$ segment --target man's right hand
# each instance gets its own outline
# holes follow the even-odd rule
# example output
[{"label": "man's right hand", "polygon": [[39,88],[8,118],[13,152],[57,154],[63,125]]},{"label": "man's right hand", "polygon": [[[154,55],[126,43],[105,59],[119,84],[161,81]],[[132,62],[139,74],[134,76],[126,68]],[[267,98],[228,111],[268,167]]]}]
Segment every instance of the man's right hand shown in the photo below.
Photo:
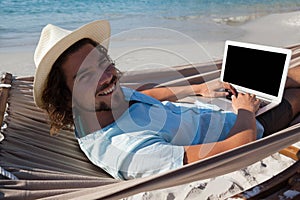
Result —
[{"label": "man's right hand", "polygon": [[237,113],[239,109],[242,109],[247,110],[251,112],[256,113],[259,108],[260,102],[260,100],[255,97],[257,96],[249,94],[238,93],[238,95],[236,96],[232,95],[232,106],[234,110],[235,113]]}]

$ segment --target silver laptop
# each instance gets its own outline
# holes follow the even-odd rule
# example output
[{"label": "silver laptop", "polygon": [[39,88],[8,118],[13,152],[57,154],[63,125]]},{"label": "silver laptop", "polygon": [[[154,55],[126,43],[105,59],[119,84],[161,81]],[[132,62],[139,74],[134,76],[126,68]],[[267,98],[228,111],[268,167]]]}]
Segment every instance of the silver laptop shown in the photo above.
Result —
[{"label": "silver laptop", "polygon": [[[247,43],[234,41],[226,41],[225,44],[224,54],[221,71],[220,82],[228,82],[236,88],[237,92],[254,94],[259,99],[262,101],[260,108],[255,115],[257,116],[276,106],[281,102],[284,90],[289,64],[291,57],[291,50],[283,48]],[[215,104],[224,110],[232,110],[231,101],[229,98],[218,98],[210,102]]]}]

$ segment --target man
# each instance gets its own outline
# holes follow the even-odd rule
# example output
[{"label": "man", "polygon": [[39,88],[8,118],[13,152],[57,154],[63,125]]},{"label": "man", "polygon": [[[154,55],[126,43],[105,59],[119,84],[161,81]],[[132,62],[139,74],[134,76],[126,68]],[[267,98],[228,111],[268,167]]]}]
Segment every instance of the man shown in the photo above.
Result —
[{"label": "man", "polygon": [[[300,77],[300,66],[290,70],[283,102],[272,110],[255,119],[255,113],[259,108],[260,101],[250,94],[237,94],[232,86],[215,81],[204,84],[176,87],[168,87],[150,89],[139,92],[120,86],[119,79],[121,74],[116,68],[107,53],[110,30],[108,21],[95,21],[71,32],[52,25],[46,26],[42,31],[40,40],[35,52],[35,62],[37,67],[34,84],[34,96],[36,104],[48,112],[53,133],[62,128],[75,125],[75,133],[81,148],[91,162],[100,167],[117,179],[128,179],[142,177],[180,167],[184,165],[242,145],[287,127],[292,120],[300,110]],[[235,113],[217,110],[205,105],[180,104],[170,101],[190,95],[200,95],[210,97],[224,96],[229,94],[218,90],[222,88],[230,89],[233,94],[232,103]]]}]

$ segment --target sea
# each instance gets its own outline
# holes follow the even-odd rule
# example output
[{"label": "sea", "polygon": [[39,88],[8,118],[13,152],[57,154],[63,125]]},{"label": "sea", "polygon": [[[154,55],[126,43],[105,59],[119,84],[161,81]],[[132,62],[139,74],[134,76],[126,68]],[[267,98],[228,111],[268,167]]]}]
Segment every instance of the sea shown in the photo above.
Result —
[{"label": "sea", "polygon": [[126,31],[142,27],[160,27],[182,32],[197,40],[220,40],[228,34],[234,34],[234,27],[273,13],[280,13],[300,10],[300,0],[125,0],[20,0],[0,0],[0,51],[6,51],[17,48],[25,48],[34,49],[38,41],[41,30],[45,25],[50,23],[66,29],[72,30],[89,22],[100,19],[106,19],[110,21],[112,29],[112,35],[116,35]]}]

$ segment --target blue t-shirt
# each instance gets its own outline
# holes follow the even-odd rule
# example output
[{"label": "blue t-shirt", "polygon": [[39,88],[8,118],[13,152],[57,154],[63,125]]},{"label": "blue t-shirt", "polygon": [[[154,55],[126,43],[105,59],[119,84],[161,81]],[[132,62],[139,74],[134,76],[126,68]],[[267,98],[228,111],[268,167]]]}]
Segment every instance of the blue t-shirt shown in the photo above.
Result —
[{"label": "blue t-shirt", "polygon": [[[91,162],[100,167],[117,179],[129,179],[142,177],[163,172],[183,166],[184,146],[221,141],[227,138],[229,132],[236,120],[236,113],[221,111],[216,107],[198,102],[194,104],[175,103],[167,101],[161,102],[153,98],[131,89],[123,87],[122,88],[126,101],[136,101],[122,115],[118,120],[100,130],[86,135],[80,131],[80,127],[76,127],[76,134],[81,148]],[[257,121],[257,138],[261,138],[263,133],[263,126]]]}]

